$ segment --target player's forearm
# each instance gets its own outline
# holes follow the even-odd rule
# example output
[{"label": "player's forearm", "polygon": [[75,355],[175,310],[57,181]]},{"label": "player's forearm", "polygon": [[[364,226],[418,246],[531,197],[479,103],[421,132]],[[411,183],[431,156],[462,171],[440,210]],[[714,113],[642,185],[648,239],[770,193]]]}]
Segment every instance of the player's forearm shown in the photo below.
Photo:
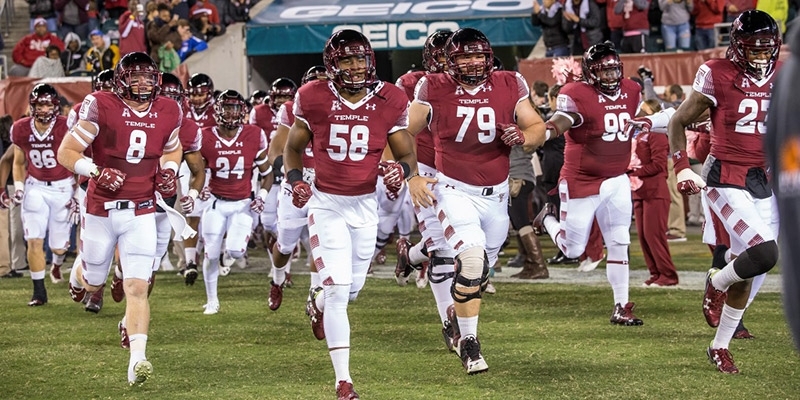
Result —
[{"label": "player's forearm", "polygon": [[25,169],[24,163],[21,164],[15,161],[13,167],[12,172],[13,180],[16,182],[24,182],[27,176]]},{"label": "player's forearm", "polygon": [[205,166],[202,157],[199,152],[193,152],[183,155],[191,173],[191,176],[189,182],[189,189],[194,189],[199,192],[202,190],[205,183]]},{"label": "player's forearm", "polygon": [[183,158],[183,154],[181,146],[179,144],[178,148],[172,151],[164,152],[160,160],[160,164],[163,168],[167,168],[174,169],[176,173],[178,172],[180,163],[181,163]]},{"label": "player's forearm", "polygon": [[543,145],[546,140],[545,129],[545,123],[539,123],[528,128],[522,131],[526,142],[523,143],[523,150],[529,153],[534,151]]},{"label": "player's forearm", "polygon": [[684,121],[684,118],[677,113],[669,122],[668,129],[670,152],[673,153],[686,150],[686,138],[685,127],[689,123]]},{"label": "player's forearm", "polygon": [[283,156],[284,168],[287,172],[294,169],[302,170],[303,166],[302,163],[301,153],[290,144],[287,144]]}]

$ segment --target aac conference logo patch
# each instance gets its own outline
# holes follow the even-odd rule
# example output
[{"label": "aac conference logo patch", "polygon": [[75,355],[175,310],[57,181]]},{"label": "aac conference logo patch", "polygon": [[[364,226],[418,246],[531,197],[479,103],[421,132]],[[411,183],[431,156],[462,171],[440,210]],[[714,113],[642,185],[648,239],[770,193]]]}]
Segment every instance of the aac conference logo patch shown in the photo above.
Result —
[{"label": "aac conference logo patch", "polygon": [[782,196],[800,196],[800,136],[792,136],[782,144],[780,152],[779,159],[778,184],[780,192]]}]

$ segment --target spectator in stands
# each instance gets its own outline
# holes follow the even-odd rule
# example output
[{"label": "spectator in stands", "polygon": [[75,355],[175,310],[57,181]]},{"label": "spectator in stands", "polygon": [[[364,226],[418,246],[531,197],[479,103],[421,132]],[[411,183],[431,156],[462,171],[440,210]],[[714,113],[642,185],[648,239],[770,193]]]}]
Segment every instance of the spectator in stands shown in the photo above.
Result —
[{"label": "spectator in stands", "polygon": [[129,9],[121,15],[117,25],[120,33],[119,48],[121,56],[133,52],[142,52],[147,53],[147,46],[145,26],[144,20],[145,16],[144,6],[136,0],[129,1]]},{"label": "spectator in stands", "polygon": [[39,18],[45,20],[47,27],[50,32],[56,32],[58,29],[58,24],[57,15],[54,6],[53,0],[25,0],[29,5],[30,25],[29,29],[32,34],[35,30],[36,22]]},{"label": "spectator in stands", "polygon": [[127,11],[128,7],[128,0],[97,0],[103,2],[103,9],[107,12],[107,16],[110,20],[117,21],[121,15]]},{"label": "spectator in stands", "polygon": [[617,2],[624,0],[597,0],[597,3],[601,5],[605,5],[605,13],[607,26],[609,30],[609,38],[616,48],[621,48],[623,20],[623,16],[620,14],[616,14],[614,10]]},{"label": "spectator in stands", "polygon": [[158,15],[146,26],[147,37],[150,44],[150,54],[156,63],[160,65],[159,50],[164,45],[169,46],[173,50],[181,47],[182,43],[180,36],[177,31],[177,26],[178,20],[177,16],[173,16],[168,5],[164,4],[157,4]]},{"label": "spectator in stands", "polygon": [[623,36],[620,51],[622,53],[646,53],[646,40],[649,34],[650,27],[648,17],[650,2],[649,0],[624,0],[616,3],[614,12],[623,16]]},{"label": "spectator in stands", "polygon": [[725,22],[733,22],[739,15],[745,11],[752,10],[756,8],[756,0],[727,0],[725,6]]},{"label": "spectator in stands", "polygon": [[29,77],[38,78],[43,78],[64,77],[64,70],[60,60],[61,50],[55,45],[50,44],[45,50],[45,54],[37,58],[33,64],[28,74]]},{"label": "spectator in stands", "polygon": [[690,23],[691,13],[694,7],[694,0],[657,0],[662,13],[661,21],[662,25],[662,34],[664,42],[665,51],[669,52],[690,50],[691,44],[691,28]]},{"label": "spectator in stands", "polygon": [[543,0],[543,4],[540,6],[538,0],[533,0],[533,11],[531,15],[531,22],[533,26],[540,26],[542,30],[542,38],[546,48],[545,57],[565,57],[570,55],[569,44],[569,38],[566,31],[564,31],[562,22],[563,18],[562,10],[563,6],[559,1],[551,0]]},{"label": "spectator in stands", "polygon": [[106,69],[114,69],[120,58],[120,52],[118,46],[110,43],[110,39],[99,30],[95,30],[90,33],[89,37],[92,47],[86,53],[85,57],[86,65],[86,70],[94,73],[98,73]]},{"label": "spectator in stands", "polygon": [[716,46],[716,42],[714,25],[722,22],[725,0],[697,0],[694,5],[693,15],[695,16],[695,43],[697,50],[702,50],[712,48]]},{"label": "spectator in stands", "polygon": [[8,74],[12,76],[27,76],[30,69],[37,58],[45,54],[45,49],[52,44],[58,47],[60,50],[64,48],[64,44],[58,36],[49,31],[47,21],[41,17],[35,20],[35,28],[34,32],[23,37],[15,46],[13,50],[12,57],[14,64],[10,68]]},{"label": "spectator in stands", "polygon": [[68,32],[65,38],[66,48],[61,54],[61,62],[65,75],[75,74],[85,70],[84,57],[85,54],[88,49],[83,46],[80,38],[75,32]]},{"label": "spectator in stands", "polygon": [[73,32],[82,38],[87,38],[89,31],[89,17],[87,12],[89,3],[89,0],[55,0],[54,7],[59,16],[60,22],[60,27],[58,30],[59,37],[65,38],[68,33]]},{"label": "spectator in stands", "polygon": [[191,16],[195,15],[195,11],[199,9],[207,9],[209,13],[209,19],[210,23],[216,25],[220,25],[221,23],[220,15],[217,7],[211,1],[207,0],[199,0],[191,7],[190,12]]},{"label": "spectator in stands", "polygon": [[199,38],[207,42],[213,38],[221,35],[224,33],[224,29],[221,25],[215,24],[210,21],[210,14],[208,10],[209,9],[202,8],[193,10],[192,21],[192,26],[194,34]]},{"label": "spectator in stands", "polygon": [[233,23],[242,22],[247,22],[250,20],[249,13],[251,6],[256,2],[249,0],[226,0],[220,11],[221,22],[223,26],[227,26]]},{"label": "spectator in stands", "polygon": [[563,28],[565,32],[574,33],[574,38],[572,46],[572,54],[577,55],[582,55],[584,51],[590,47],[603,41],[602,23],[602,17],[597,3],[593,0],[567,0],[563,12]]},{"label": "spectator in stands", "polygon": [[193,0],[190,2],[187,0],[171,0],[167,3],[171,6],[171,10],[174,15],[178,15],[179,20],[184,19],[188,20],[190,17],[190,7],[196,2]]},{"label": "spectator in stands", "polygon": [[207,43],[203,40],[198,38],[193,35],[188,21],[182,18],[178,23],[178,32],[182,40],[182,46],[177,51],[180,58],[181,62],[185,61],[189,56],[197,52],[206,50],[208,47]]}]

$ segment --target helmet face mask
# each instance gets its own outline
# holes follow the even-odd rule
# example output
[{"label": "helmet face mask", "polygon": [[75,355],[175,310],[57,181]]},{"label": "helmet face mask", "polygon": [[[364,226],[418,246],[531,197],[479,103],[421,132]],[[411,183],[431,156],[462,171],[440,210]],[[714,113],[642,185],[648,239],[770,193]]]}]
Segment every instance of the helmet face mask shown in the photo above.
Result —
[{"label": "helmet face mask", "polygon": [[276,112],[284,102],[294,99],[297,89],[297,85],[290,78],[280,78],[275,80],[272,84],[269,96],[269,106]]},{"label": "helmet face mask", "polygon": [[493,52],[490,43],[483,33],[470,27],[455,31],[446,43],[446,54],[448,66],[447,72],[459,83],[469,86],[477,86],[485,82],[493,71]]},{"label": "helmet face mask", "polygon": [[345,89],[351,93],[356,93],[373,84],[377,81],[374,52],[367,38],[359,32],[352,30],[342,30],[333,34],[326,44],[323,54],[323,60],[327,70],[328,76],[336,85]]},{"label": "helmet face mask", "polygon": [[189,103],[193,110],[198,114],[203,112],[212,104],[214,89],[213,82],[209,76],[205,74],[200,73],[192,75],[187,84],[187,90],[189,97]]},{"label": "helmet face mask", "polygon": [[582,73],[584,79],[602,93],[609,95],[614,95],[618,93],[623,75],[623,66],[615,49],[611,43],[601,43],[591,47],[585,52],[582,62]]},{"label": "helmet face mask", "polygon": [[220,94],[214,104],[215,118],[218,125],[230,130],[235,130],[243,125],[248,112],[248,107],[243,96],[236,91],[232,90],[226,90]]},{"label": "helmet face mask", "polygon": [[48,124],[56,118],[60,111],[60,99],[58,93],[51,85],[45,84],[38,84],[33,89],[29,97],[30,113],[33,118],[38,122],[44,124]]},{"label": "helmet face mask", "polygon": [[447,69],[446,47],[447,41],[452,35],[452,31],[437,31],[428,37],[424,45],[423,52],[423,64],[426,71],[432,73],[436,73],[445,72]]},{"label": "helmet face mask", "polygon": [[161,90],[161,94],[174,100],[182,106],[185,99],[185,92],[181,82],[176,76],[170,73],[163,73],[162,76]]},{"label": "helmet face mask", "polygon": [[773,72],[779,56],[782,41],[780,29],[774,19],[767,13],[757,10],[748,10],[736,18],[731,28],[730,43],[727,53],[728,58],[747,75],[759,80],[763,79]]},{"label": "helmet face mask", "polygon": [[138,52],[134,52],[124,56],[119,62],[114,73],[114,91],[120,98],[141,103],[147,103],[151,101],[159,94],[160,88],[160,80],[161,74],[158,68],[151,58],[146,54]]}]

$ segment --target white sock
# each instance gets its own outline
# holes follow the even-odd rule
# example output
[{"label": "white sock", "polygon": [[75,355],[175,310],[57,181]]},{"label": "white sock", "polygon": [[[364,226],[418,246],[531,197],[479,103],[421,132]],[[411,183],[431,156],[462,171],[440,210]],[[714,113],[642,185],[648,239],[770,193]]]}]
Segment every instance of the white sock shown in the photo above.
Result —
[{"label": "white sock", "polygon": [[415,265],[420,264],[423,262],[428,261],[428,255],[422,252],[422,250],[425,246],[425,241],[421,241],[410,248],[408,253],[409,257],[409,262]]},{"label": "white sock", "polygon": [[187,265],[190,264],[195,264],[196,266],[197,260],[197,248],[195,247],[188,247],[184,250]]},{"label": "white sock", "polygon": [[729,344],[736,329],[744,313],[745,309],[736,309],[725,304],[722,309],[719,326],[718,326],[717,331],[711,346],[712,349],[728,348]]},{"label": "white sock", "polygon": [[286,275],[286,269],[285,267],[281,268],[276,268],[274,267],[272,268],[273,272],[273,279],[274,284],[278,285],[282,285],[285,281]]},{"label": "white sock", "polygon": [[745,309],[748,308],[755,298],[764,282],[766,277],[766,273],[754,277],[752,283],[748,300]]},{"label": "white sock", "polygon": [[32,281],[33,280],[42,280],[45,278],[46,272],[44,271],[33,272],[31,271],[30,273]]},{"label": "white sock", "polygon": [[329,352],[334,369],[336,378],[336,383],[343,381],[352,382],[349,369],[349,364],[350,348],[339,348],[334,350],[330,350]]},{"label": "white sock", "polygon": [[217,286],[219,274],[219,259],[217,258],[213,259],[205,258],[203,264],[203,274],[208,302],[217,301],[218,303],[217,290]]},{"label": "white sock", "polygon": [[66,257],[66,253],[61,255],[56,255],[58,254],[53,253],[52,257],[52,264],[55,265],[61,266],[63,263]]},{"label": "white sock", "polygon": [[148,336],[145,334],[134,334],[129,336],[130,344],[130,358],[128,372],[128,378],[129,382],[135,381],[136,377],[134,371],[134,365],[138,362],[146,359],[145,353]]},{"label": "white sock", "polygon": [[610,261],[606,264],[607,278],[612,288],[615,304],[620,304],[625,307],[629,300],[629,266],[626,264],[621,264]]},{"label": "white sock", "polygon": [[114,267],[114,273],[117,278],[122,279],[123,279],[123,273],[120,264],[116,264]]},{"label": "white sock", "polygon": [[461,335],[462,338],[471,335],[477,338],[477,332],[478,320],[479,316],[475,316],[471,317],[458,317],[458,323]]},{"label": "white sock", "polygon": [[543,223],[547,232],[550,236],[553,242],[557,244],[556,238],[560,231],[560,222],[554,217],[549,215],[544,218]]},{"label": "white sock", "polygon": [[[452,277],[451,279],[447,279],[443,282],[439,283],[430,282],[431,288],[440,318],[442,322],[447,321],[447,308],[454,303],[451,293]],[[441,270],[448,272],[452,272],[453,265],[437,265],[434,270],[430,271],[433,273],[439,272]]]},{"label": "white sock", "polygon": [[72,286],[77,289],[83,288],[83,286],[80,282],[77,276],[78,272],[78,268],[81,268],[81,266],[73,266],[70,273],[69,281]]},{"label": "white sock", "polygon": [[728,248],[724,254],[724,260],[726,264],[731,262],[734,259],[730,248]]},{"label": "white sock", "polygon": [[320,286],[321,286],[321,281],[319,277],[319,273],[315,272],[310,272],[310,288],[314,288]]},{"label": "white sock", "polygon": [[727,291],[730,286],[735,283],[740,282],[744,280],[736,274],[733,264],[734,264],[735,260],[730,262],[722,269],[713,275],[711,279],[712,285],[717,289],[721,291]]},{"label": "white sock", "polygon": [[120,321],[123,327],[127,328],[126,321],[127,323],[127,316],[123,316],[123,319]]}]

